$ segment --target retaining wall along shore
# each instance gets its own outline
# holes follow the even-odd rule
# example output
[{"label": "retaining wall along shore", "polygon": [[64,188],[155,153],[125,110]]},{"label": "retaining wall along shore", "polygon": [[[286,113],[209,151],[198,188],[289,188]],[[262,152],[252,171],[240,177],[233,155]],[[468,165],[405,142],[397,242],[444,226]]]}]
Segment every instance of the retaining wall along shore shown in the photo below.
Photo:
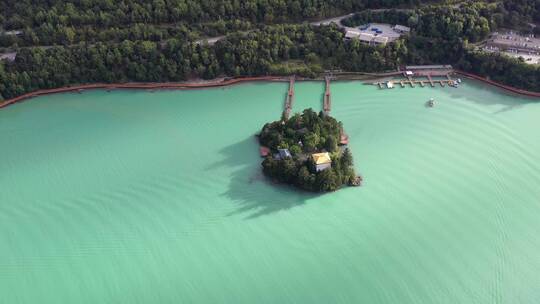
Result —
[{"label": "retaining wall along shore", "polygon": [[517,94],[532,97],[540,98],[540,92],[533,92],[520,89],[505,85],[488,79],[474,74],[458,70],[455,70],[454,72],[463,76],[478,80],[483,82],[503,89]]}]

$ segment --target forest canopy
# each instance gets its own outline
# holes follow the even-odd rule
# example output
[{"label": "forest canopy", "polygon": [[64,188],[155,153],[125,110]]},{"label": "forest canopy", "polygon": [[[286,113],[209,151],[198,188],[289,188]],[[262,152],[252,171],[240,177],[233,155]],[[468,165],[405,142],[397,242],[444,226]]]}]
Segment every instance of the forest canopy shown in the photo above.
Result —
[{"label": "forest canopy", "polygon": [[[540,0],[493,1],[469,1],[465,4],[447,4],[423,5],[426,1],[268,1],[256,0],[252,2],[222,1],[161,1],[123,0],[114,3],[106,0],[64,1],[0,1],[0,23],[7,29],[22,29],[22,35],[0,35],[0,45],[8,46],[17,52],[15,61],[0,60],[0,99],[12,98],[35,90],[84,83],[142,81],[146,82],[179,81],[195,78],[211,79],[220,76],[286,75],[297,74],[312,78],[327,70],[336,69],[357,72],[377,72],[392,71],[405,64],[451,64],[458,68],[522,89],[540,92],[540,66],[526,64],[519,59],[481,51],[474,44],[485,39],[489,33],[505,27],[514,28],[528,27],[530,22],[539,22]],[[264,16],[271,11],[285,22],[302,21],[340,13],[360,11],[343,23],[351,26],[371,22],[404,23],[412,28],[411,34],[385,46],[366,45],[355,40],[344,41],[344,29],[335,25],[315,26],[306,22],[299,24],[277,24],[277,19],[268,20]],[[207,32],[227,35],[212,46],[197,40]],[[419,8],[402,10],[364,10],[369,8],[406,6],[410,8],[420,3]],[[236,10],[237,6],[251,6],[246,10]],[[125,15],[122,19],[114,14]]]},{"label": "forest canopy", "polygon": [[70,26],[93,25],[97,27],[105,27],[125,25],[137,23],[154,24],[182,22],[189,23],[213,22],[219,20],[243,20],[258,23],[269,23],[300,21],[337,15],[350,12],[373,8],[389,8],[399,6],[410,6],[420,4],[420,0],[338,0],[330,1],[318,0],[312,1],[290,0],[210,0],[206,1],[192,0],[121,0],[117,1],[107,0],[86,0],[82,1],[70,0],[33,1],[29,0],[5,0],[0,2],[0,19],[2,27],[6,29],[20,29],[28,27],[36,27],[42,24]]}]

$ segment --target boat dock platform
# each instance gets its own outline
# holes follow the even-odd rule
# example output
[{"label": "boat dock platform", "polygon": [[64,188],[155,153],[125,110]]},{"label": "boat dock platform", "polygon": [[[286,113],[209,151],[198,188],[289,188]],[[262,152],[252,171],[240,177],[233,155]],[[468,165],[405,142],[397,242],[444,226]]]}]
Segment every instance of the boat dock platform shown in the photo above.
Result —
[{"label": "boat dock platform", "polygon": [[428,74],[427,77],[432,87],[434,87],[435,86],[432,78],[431,75]]},{"label": "boat dock platform", "polygon": [[[424,88],[428,83],[431,87],[435,87],[437,83],[442,87],[448,86],[457,87],[461,81],[460,79],[454,80],[451,76],[454,72],[452,66],[448,65],[422,65],[420,66],[406,66],[398,68],[398,73],[401,73],[404,78],[395,80],[374,82],[373,84],[379,86],[380,89],[388,88],[390,89],[399,84],[403,88],[407,86],[414,88],[417,84]],[[443,79],[434,80],[433,77],[439,77]]]},{"label": "boat dock platform", "polygon": [[438,79],[434,80],[431,75],[424,76],[428,79],[420,79],[416,78],[416,79],[409,75],[406,76],[406,79],[402,79],[390,80],[382,82],[374,82],[373,85],[377,85],[380,89],[392,89],[395,85],[399,85],[404,89],[407,85],[414,89],[418,84],[420,87],[424,87],[429,84],[431,87],[435,87],[437,84],[443,87],[447,86],[458,87],[459,82],[461,82],[460,79],[456,80],[452,78],[449,74],[445,74],[446,79]]}]

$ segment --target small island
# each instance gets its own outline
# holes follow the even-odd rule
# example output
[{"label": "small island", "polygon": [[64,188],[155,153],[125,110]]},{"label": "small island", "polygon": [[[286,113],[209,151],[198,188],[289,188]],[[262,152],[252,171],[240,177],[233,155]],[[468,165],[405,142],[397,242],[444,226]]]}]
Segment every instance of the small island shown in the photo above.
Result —
[{"label": "small island", "polygon": [[322,112],[317,113],[311,109],[306,109],[300,114],[295,114],[289,119],[284,119],[265,124],[259,136],[261,155],[265,158],[262,164],[264,174],[274,180],[279,182],[296,186],[307,191],[320,192],[326,192],[338,190],[345,185],[358,186],[361,182],[361,177],[356,175],[353,165],[352,154],[346,146],[348,139],[343,130],[342,123]]}]

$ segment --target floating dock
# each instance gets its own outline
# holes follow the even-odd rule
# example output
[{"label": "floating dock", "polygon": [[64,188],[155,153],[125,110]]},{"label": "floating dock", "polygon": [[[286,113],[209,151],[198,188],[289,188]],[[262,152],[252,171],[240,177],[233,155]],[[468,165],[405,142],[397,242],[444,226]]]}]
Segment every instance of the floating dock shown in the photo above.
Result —
[{"label": "floating dock", "polygon": [[415,82],[411,76],[407,76],[407,78],[411,87],[414,88],[415,86],[415,84],[414,86]]},{"label": "floating dock", "polygon": [[431,75],[427,75],[428,80],[430,83],[431,87],[434,87],[435,86],[433,81]]},{"label": "floating dock", "polygon": [[[457,81],[451,78],[450,74],[445,75],[446,79],[434,80],[430,74],[421,76],[427,78],[427,82],[434,88],[438,83],[441,87],[445,87],[446,85],[456,87],[458,86]],[[417,83],[421,87],[425,87],[426,83],[426,79],[416,79],[409,75],[407,75],[405,79],[394,80],[393,82],[400,85],[404,89],[408,84],[411,88],[415,88]],[[389,88],[393,88],[385,84],[386,82],[374,82],[373,84],[378,86],[380,89]]]}]

